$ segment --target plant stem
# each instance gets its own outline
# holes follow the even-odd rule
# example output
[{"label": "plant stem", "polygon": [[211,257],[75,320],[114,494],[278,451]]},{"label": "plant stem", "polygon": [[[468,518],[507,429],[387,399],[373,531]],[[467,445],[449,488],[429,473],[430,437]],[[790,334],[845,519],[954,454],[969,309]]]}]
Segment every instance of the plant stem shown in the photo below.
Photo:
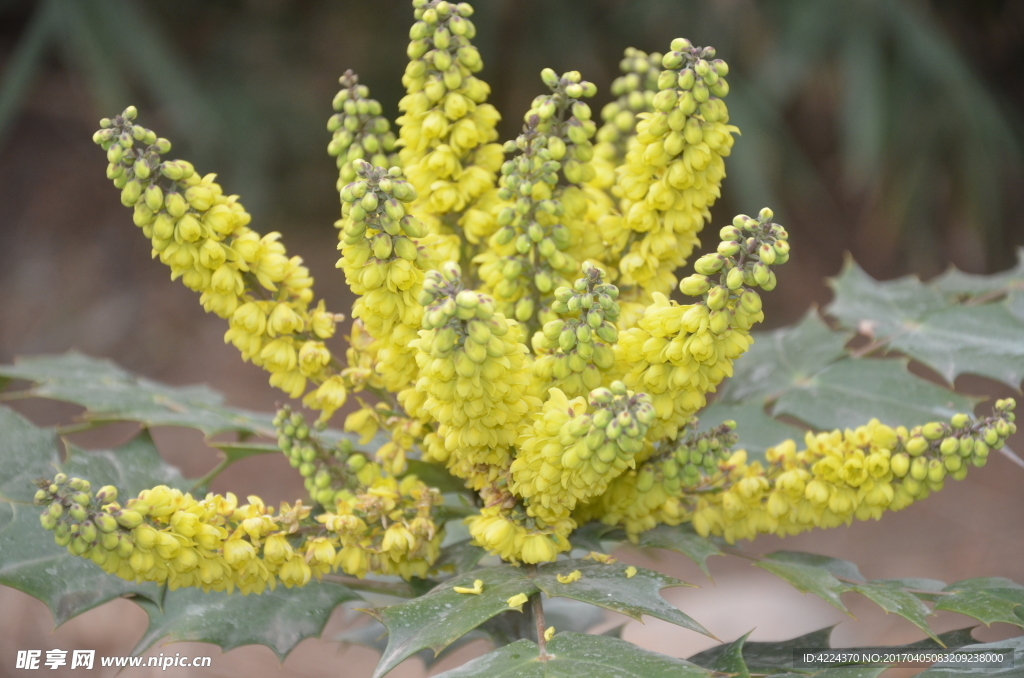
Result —
[{"label": "plant stem", "polygon": [[[546,645],[545,632],[546,628],[542,600],[542,593],[539,591],[531,596],[530,601],[535,624],[540,661],[545,662],[552,657],[546,653]],[[537,571],[536,565],[530,565],[528,569],[531,576],[535,575]]]},{"label": "plant stem", "polygon": [[229,459],[226,455],[217,465],[206,474],[194,482],[190,488],[190,492],[205,486],[231,463]]}]

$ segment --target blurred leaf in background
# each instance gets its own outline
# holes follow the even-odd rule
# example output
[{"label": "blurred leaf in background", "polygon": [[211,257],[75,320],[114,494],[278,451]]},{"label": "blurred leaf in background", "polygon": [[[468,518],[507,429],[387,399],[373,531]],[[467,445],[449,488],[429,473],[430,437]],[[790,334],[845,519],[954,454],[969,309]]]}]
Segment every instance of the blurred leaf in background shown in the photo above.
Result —
[{"label": "blurred leaf in background", "polygon": [[[678,34],[715,47],[733,66],[730,110],[743,135],[734,152],[719,215],[776,203],[793,233],[818,260],[805,259],[805,280],[836,272],[842,251],[850,250],[874,275],[935,274],[950,260],[971,271],[997,270],[1012,263],[1013,246],[1024,239],[1016,211],[1021,205],[1020,62],[1024,49],[1024,3],[990,0],[967,3],[917,0],[714,0],[478,0],[476,20],[493,101],[503,113],[502,137],[511,138],[539,85],[540,68],[578,69],[605,86],[615,77],[623,47],[661,50]],[[328,139],[323,129],[338,74],[352,67],[394,117],[400,95],[410,9],[406,0],[316,2],[276,0],[147,0],[0,1],[0,139],[13,134],[40,75],[55,69],[84,84],[94,109],[81,112],[83,125],[130,102],[149,107],[167,121],[182,154],[218,170],[256,213],[284,221],[325,225],[335,219],[334,170],[323,151]]]}]

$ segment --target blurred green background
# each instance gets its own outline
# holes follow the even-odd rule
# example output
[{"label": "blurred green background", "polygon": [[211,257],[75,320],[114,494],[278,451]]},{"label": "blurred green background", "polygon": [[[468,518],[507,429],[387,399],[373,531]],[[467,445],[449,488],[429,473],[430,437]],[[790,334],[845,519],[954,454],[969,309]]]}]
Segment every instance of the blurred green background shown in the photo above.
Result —
[{"label": "blurred green background", "polygon": [[[170,281],[104,176],[105,158],[90,141],[98,119],[135,103],[142,123],[174,141],[175,154],[219,175],[227,191],[241,195],[259,232],[281,231],[290,251],[305,257],[330,308],[343,312],[352,303],[335,262],[336,172],[325,127],[340,73],[352,67],[394,118],[412,13],[407,0],[0,0],[0,360],[74,348],[174,384],[204,382],[225,393],[230,404],[268,411],[283,398],[223,340],[224,322],[203,312],[192,292]],[[596,106],[605,103],[625,46],[660,52],[678,35],[715,48],[731,64],[729,108],[743,135],[737,141],[712,226],[769,204],[792,235],[793,255],[765,303],[768,328],[788,324],[831,297],[824,278],[837,274],[848,251],[876,278],[937,274],[951,263],[978,274],[1008,268],[1024,237],[1024,1],[1012,0],[476,0],[478,37],[504,140],[515,135],[530,101],[541,89],[540,68],[575,69],[600,86]],[[786,539],[762,538],[751,549],[797,548],[852,559],[871,577],[928,576],[948,581],[989,574],[1020,578],[1020,469],[998,459],[967,481],[886,520]],[[668,595],[727,640],[758,626],[754,638],[794,636],[843,619],[827,605],[721,564],[714,587]],[[0,586],[0,667],[14,649],[70,646],[129,653],[141,623],[138,608],[124,601],[99,608],[51,633],[49,615],[39,602]],[[264,647],[237,649],[202,675],[336,675],[339,647],[309,640],[281,669]],[[217,479],[214,490],[260,495],[271,504],[305,495],[300,480],[281,455],[266,455],[237,464]],[[918,640],[917,629],[866,608],[839,628],[841,643],[880,644]],[[169,428],[155,432],[164,456],[189,476],[201,476],[217,461],[196,434]],[[626,638],[681,657],[703,648],[699,637],[655,624],[631,626]],[[19,408],[40,425],[70,420],[74,409],[29,401]],[[634,553],[630,558],[692,582],[705,580],[680,559],[650,563]],[[367,650],[350,650],[343,661],[346,675],[368,675],[377,657]],[[1013,393],[985,379],[960,378],[959,389],[999,398]],[[947,614],[933,624],[942,631],[966,624]],[[83,447],[115,444],[121,440],[82,437]],[[394,674],[399,678],[424,675],[408,665]],[[353,623],[339,613],[331,630]],[[991,639],[1017,633],[995,627]],[[192,654],[207,654],[209,646],[191,646]]]}]

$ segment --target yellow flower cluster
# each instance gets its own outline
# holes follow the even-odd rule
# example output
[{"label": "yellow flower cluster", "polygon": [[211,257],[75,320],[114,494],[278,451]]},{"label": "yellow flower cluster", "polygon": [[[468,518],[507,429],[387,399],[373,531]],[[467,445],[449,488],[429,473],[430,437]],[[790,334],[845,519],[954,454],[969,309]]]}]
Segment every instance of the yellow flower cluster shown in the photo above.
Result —
[{"label": "yellow flower cluster", "polygon": [[313,280],[299,257],[288,257],[277,232],[262,236],[248,228],[250,217],[235,196],[225,196],[212,173],[202,177],[184,160],[165,161],[160,157],[172,148],[167,140],[132,122],[137,114],[133,106],[117,117],[103,120],[93,140],[108,153],[107,175],[121,191],[122,204],[134,208],[134,222],[152,242],[153,254],[170,267],[172,279],[180,278],[188,288],[202,293],[201,301],[205,309],[229,320],[230,328],[225,337],[241,351],[243,358],[271,372],[270,382],[295,398],[305,393],[308,380],[320,386],[308,394],[306,403],[329,414],[344,403],[347,393],[342,379],[330,369],[332,357],[322,341],[334,335],[336,317],[325,311],[322,303],[311,309]]},{"label": "yellow flower cluster", "polygon": [[552,310],[562,316],[545,323],[541,331],[534,334],[532,341],[535,357],[532,368],[531,394],[541,397],[551,388],[557,388],[570,398],[588,394],[594,389],[611,380],[615,365],[615,355],[612,347],[618,339],[618,331],[614,323],[619,320],[618,289],[614,286],[603,282],[604,272],[589,262],[584,262],[582,268],[583,277],[577,280],[572,288],[562,287],[555,290]]},{"label": "yellow flower cluster", "polygon": [[635,539],[639,533],[655,528],[658,524],[677,525],[689,517],[686,493],[700,488],[718,473],[720,464],[731,457],[731,446],[736,443],[735,422],[729,421],[706,432],[697,433],[698,420],[693,417],[687,424],[687,434],[672,441],[662,441],[657,450],[649,449],[635,469],[627,471],[612,481],[608,490],[589,504],[581,504],[573,516],[577,522],[584,523],[590,520],[599,520],[609,525],[622,525],[630,539]]},{"label": "yellow flower cluster", "polygon": [[653,438],[676,437],[678,429],[706,403],[705,393],[713,392],[724,378],[732,375],[732,363],[751,346],[750,328],[763,319],[760,299],[753,286],[771,290],[776,280],[768,265],[783,262],[788,258],[788,235],[782,227],[772,222],[773,213],[765,207],[756,219],[742,215],[735,218],[734,225],[722,228],[718,254],[706,255],[698,262],[697,270],[710,274],[721,272],[719,284],[713,285],[708,275],[698,273],[683,280],[679,287],[684,294],[704,297],[697,304],[679,305],[659,293],[636,327],[623,331],[615,348],[623,379],[628,387],[651,395],[659,421],[652,429]]},{"label": "yellow flower cluster", "polygon": [[353,316],[361,321],[367,332],[375,340],[369,350],[377,359],[376,368],[386,389],[395,393],[415,381],[416,369],[415,356],[410,344],[415,337],[421,323],[422,307],[418,301],[425,270],[433,266],[429,250],[416,239],[426,234],[422,224],[406,211],[405,205],[416,199],[415,189],[405,180],[399,168],[375,168],[363,159],[355,159],[352,164],[357,179],[341,188],[343,223],[340,246],[343,255],[336,265],[345,271],[346,280],[353,292],[359,296],[353,307]]},{"label": "yellow flower cluster", "polygon": [[369,567],[386,574],[424,577],[439,553],[442,534],[430,517],[431,507],[440,502],[439,494],[411,476],[399,483],[393,479],[376,478],[363,493],[348,493],[337,503],[337,511],[318,515],[317,522],[309,521],[310,507],[283,505],[277,515],[257,497],[249,497],[249,504],[239,506],[234,495],[209,495],[201,500],[163,485],[144,491],[120,506],[114,486],[103,487],[93,497],[88,481],[58,474],[52,482],[44,480],[35,501],[47,506],[40,518],[44,528],[54,532],[55,541],[73,554],[93,561],[107,572],[128,580],[166,583],[170,589],[197,587],[210,591],[258,593],[275,588],[278,581],[288,587],[305,585],[313,578],[339,569],[362,578]]},{"label": "yellow flower cluster", "polygon": [[478,490],[498,480],[509,469],[519,421],[540,402],[525,393],[529,377],[529,368],[517,323],[494,311],[494,301],[482,294],[462,289],[461,270],[456,262],[447,262],[437,271],[428,272],[423,287],[423,328],[411,345],[415,348],[420,377],[415,387],[400,394],[400,400],[409,413],[425,416],[437,424],[437,429],[424,438],[424,458],[446,464],[450,472]]},{"label": "yellow flower cluster", "polygon": [[413,207],[413,213],[425,223],[431,233],[445,235],[436,244],[443,259],[458,261],[461,255],[460,235],[469,243],[479,243],[492,233],[495,227],[492,209],[495,199],[495,174],[502,162],[501,145],[493,142],[497,137],[495,126],[500,116],[494,107],[485,103],[491,90],[487,84],[475,76],[483,67],[479,52],[470,42],[477,30],[470,19],[474,9],[467,3],[455,3],[444,0],[413,0],[415,22],[410,30],[409,62],[402,80],[407,92],[398,105],[403,114],[398,118],[401,166],[422,198]]},{"label": "yellow flower cluster", "polygon": [[519,508],[509,509],[499,505],[485,507],[477,514],[466,519],[470,533],[476,543],[493,555],[497,555],[507,562],[532,564],[554,561],[558,554],[570,550],[568,536],[577,524],[567,517],[550,524],[539,518],[527,517]]},{"label": "yellow flower cluster", "polygon": [[501,228],[490,239],[488,249],[474,258],[486,293],[493,295],[501,312],[528,325],[528,333],[536,329],[535,322],[544,323],[556,317],[550,308],[552,291],[559,285],[566,285],[579,270],[579,257],[603,255],[603,245],[595,228],[586,219],[589,203],[586,193],[577,186],[559,186],[559,172],[571,183],[580,184],[594,176],[588,161],[593,157],[593,146],[589,140],[595,130],[589,106],[580,99],[596,94],[596,86],[582,79],[578,72],[569,72],[559,78],[551,69],[545,69],[541,75],[553,94],[537,96],[525,117],[524,129],[514,142],[507,142],[505,150],[518,156],[502,164],[499,197],[502,201],[496,212],[497,223]]},{"label": "yellow flower cluster", "polygon": [[310,508],[284,506],[278,516],[256,497],[249,497],[250,504],[239,506],[234,495],[210,495],[198,501],[188,494],[161,485],[144,491],[121,506],[117,501],[117,489],[107,485],[92,496],[88,481],[59,474],[36,494],[37,503],[49,505],[40,518],[44,528],[54,531],[55,541],[75,555],[90,559],[109,573],[128,580],[166,583],[171,590],[182,587],[200,587],[207,591],[232,591],[237,587],[243,594],[260,593],[267,587],[273,589],[279,579],[286,587],[305,585],[313,575],[318,577],[334,568],[335,553],[328,540],[303,539],[293,531]]},{"label": "yellow flower cluster", "polygon": [[[627,50],[599,131],[586,102],[598,89],[576,72],[541,71],[547,91],[532,101],[521,133],[503,147],[495,142],[498,114],[486,101],[490,88],[474,75],[482,68],[468,3],[415,0],[397,137],[366,87],[349,71],[335,100],[328,152],[337,158],[341,202],[339,267],[356,296],[345,366],[326,347],[337,318],[314,303],[309,272],[272,234],[262,237],[248,228],[249,217],[236,199],[185,162],[162,160],[171,144],[134,123],[135,109],[103,122],[94,140],[108,153],[108,172],[160,259],[231,326],[226,337],[292,397],[301,397],[324,415],[312,426],[286,406],[275,419],[279,446],[303,478],[318,515],[299,504],[276,513],[254,497],[241,508],[232,496],[198,499],[160,486],[121,506],[107,487],[93,500],[84,481],[61,479],[40,489],[44,525],[69,549],[124,577],[220,590],[260,591],[278,581],[292,586],[338,568],[359,577],[371,573],[426,577],[438,556],[443,525],[439,492],[406,473],[412,458],[444,466],[474,492],[478,510],[466,519],[474,542],[511,563],[549,562],[570,548],[568,537],[579,524],[593,520],[624,527],[631,538],[655,526],[692,521],[698,532],[733,540],[767,532],[789,534],[897,510],[939,488],[947,474],[960,478],[1014,430],[1012,401],[999,401],[996,416],[976,422],[965,416],[908,430],[872,422],[853,431],[809,434],[801,451],[791,441],[770,449],[765,462],[750,461],[737,444],[733,421],[700,433],[694,416],[752,343],[751,330],[763,317],[759,293],[776,287],[774,267],[789,258],[788,235],[766,207],[754,218],[741,215],[720,231],[717,251],[702,255],[678,288],[693,301],[682,305],[668,299],[677,269],[690,258],[719,189],[735,132],[725,105],[727,65],[710,49],[677,38],[665,54]],[[384,432],[376,449],[365,452],[323,430],[351,391],[360,405],[344,421],[363,446]]]},{"label": "yellow flower cluster", "polygon": [[356,160],[367,160],[373,166],[391,167],[397,164],[397,158],[394,154],[397,140],[394,133],[390,131],[390,122],[382,115],[382,108],[379,102],[369,98],[369,88],[358,83],[358,76],[349,69],[338,81],[342,88],[333,100],[333,109],[338,112],[329,119],[327,127],[332,134],[332,139],[328,146],[328,154],[336,157],[339,170],[337,188],[339,192],[348,184],[356,180],[357,173],[354,164]]},{"label": "yellow flower cluster", "polygon": [[597,132],[592,165],[595,170],[595,177],[590,184],[608,192],[615,183],[616,169],[623,163],[630,139],[635,136],[638,113],[652,113],[654,96],[658,90],[658,77],[661,71],[662,53],[649,54],[632,47],[625,49],[624,57],[620,62],[620,69],[623,75],[615,79],[611,86],[611,93],[617,99],[605,105],[601,112],[601,117],[604,123]]},{"label": "yellow flower cluster", "polygon": [[648,427],[654,420],[654,412],[647,395],[630,393],[622,382],[613,382],[610,389],[600,388],[590,392],[590,414],[582,397],[570,402],[560,390],[553,388],[541,411],[533,415],[533,425],[524,429],[518,441],[518,454],[512,464],[510,488],[514,494],[525,499],[528,514],[552,523],[568,518],[576,503],[603,494],[610,482],[628,468],[635,467],[635,456],[642,450]]},{"label": "yellow flower cluster", "polygon": [[749,463],[741,450],[721,466],[722,492],[699,494],[692,508],[693,527],[701,535],[717,534],[732,542],[738,539],[752,539],[759,533],[795,534],[817,527],[832,527],[858,520],[879,519],[884,511],[898,511],[942,488],[947,475],[957,480],[965,478],[969,463],[983,467],[990,451],[1002,447],[1006,437],[1015,430],[1012,399],[997,401],[994,416],[975,421],[965,414],[955,415],[949,423],[934,422],[908,430],[904,427],[891,428],[874,420],[857,429],[805,435],[805,448],[798,451],[793,440],[767,450],[767,467],[758,462]]},{"label": "yellow flower cluster", "polygon": [[728,124],[728,111],[722,99],[729,91],[724,76],[729,70],[724,61],[714,59],[714,48],[696,48],[687,40],[680,38],[672,41],[671,50],[663,56],[657,82],[658,92],[651,101],[652,111],[639,113],[635,138],[630,140],[624,164],[618,168],[612,192],[619,201],[619,214],[609,214],[600,221],[602,232],[612,251],[624,253],[618,263],[621,285],[637,285],[649,292],[667,293],[675,283],[674,270],[683,265],[699,242],[697,235],[710,215],[710,207],[720,194],[720,185],[725,173],[723,158],[730,154],[736,128]]},{"label": "yellow flower cluster", "polygon": [[369,572],[401,576],[407,580],[413,577],[426,578],[430,567],[439,557],[443,531],[433,520],[432,509],[443,502],[440,493],[410,474],[398,482],[394,477],[377,477],[363,491],[348,494],[337,501],[335,512],[323,513],[316,518],[340,543],[335,562],[345,573],[362,578]]}]

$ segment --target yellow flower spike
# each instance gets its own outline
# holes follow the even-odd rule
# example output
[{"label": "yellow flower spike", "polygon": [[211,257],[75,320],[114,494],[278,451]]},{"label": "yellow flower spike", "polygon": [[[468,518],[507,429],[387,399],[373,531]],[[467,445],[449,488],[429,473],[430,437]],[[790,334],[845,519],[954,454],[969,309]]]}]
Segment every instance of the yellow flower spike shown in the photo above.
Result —
[{"label": "yellow flower spike", "polygon": [[482,593],[484,585],[483,581],[479,579],[474,581],[473,587],[461,587],[457,586],[452,588],[456,593],[478,595]]},{"label": "yellow flower spike", "polygon": [[575,570],[565,575],[560,574],[556,575],[557,581],[562,584],[568,584],[579,580],[582,576],[580,570]]},{"label": "yellow flower spike", "polygon": [[510,609],[514,609],[517,611],[522,612],[522,607],[529,599],[527,595],[522,593],[520,593],[510,597],[507,601],[507,605]]},{"label": "yellow flower spike", "polygon": [[628,566],[625,570],[625,575],[627,579],[634,577],[637,573],[637,568],[633,566]]},{"label": "yellow flower spike", "polygon": [[544,633],[544,637],[545,641],[550,641],[555,634],[555,627],[551,626],[546,629]]},{"label": "yellow flower spike", "polygon": [[[200,177],[189,162],[163,159],[172,144],[133,122],[134,117],[123,114],[112,119],[93,139],[116,160],[112,165],[115,186],[122,188],[122,203],[135,207],[135,221],[152,244],[153,254],[170,268],[172,279],[180,278],[187,287],[201,293],[200,302],[205,310],[228,320],[229,328],[224,338],[242,353],[242,358],[270,371],[270,384],[297,398],[304,394],[309,380],[318,385],[330,376],[330,353],[320,345],[300,355],[303,334],[310,329],[316,337],[327,338],[333,333],[333,318],[323,310],[322,302],[313,310],[312,278],[299,257],[289,257],[276,232],[261,237],[247,226],[252,219],[235,196],[226,196],[212,174]],[[336,391],[330,398],[326,392],[308,402],[315,407],[333,408],[339,399]],[[118,183],[129,171],[135,175],[129,183]],[[272,302],[264,298],[267,291],[277,294]]]}]

